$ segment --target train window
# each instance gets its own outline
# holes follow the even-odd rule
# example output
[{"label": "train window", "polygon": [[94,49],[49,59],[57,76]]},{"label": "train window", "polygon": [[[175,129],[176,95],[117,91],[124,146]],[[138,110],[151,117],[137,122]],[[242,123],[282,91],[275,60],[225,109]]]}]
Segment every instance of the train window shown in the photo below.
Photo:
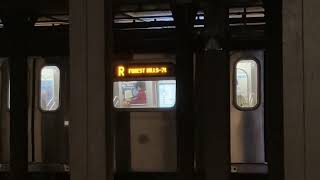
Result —
[{"label": "train window", "polygon": [[113,94],[113,103],[115,108],[138,108],[142,109],[147,108],[171,108],[175,106],[176,98],[176,80],[160,80],[158,81],[124,81],[114,82],[113,87],[114,85]]},{"label": "train window", "polygon": [[40,95],[40,106],[41,110],[46,111],[54,111],[58,109],[60,104],[60,69],[56,66],[46,66],[41,69]]},{"label": "train window", "polygon": [[257,107],[259,102],[259,70],[259,66],[257,62],[255,60],[245,59],[246,60],[241,60],[236,63],[236,68],[235,87],[236,89],[234,90],[235,94],[235,103],[238,108],[243,110],[250,109]]}]

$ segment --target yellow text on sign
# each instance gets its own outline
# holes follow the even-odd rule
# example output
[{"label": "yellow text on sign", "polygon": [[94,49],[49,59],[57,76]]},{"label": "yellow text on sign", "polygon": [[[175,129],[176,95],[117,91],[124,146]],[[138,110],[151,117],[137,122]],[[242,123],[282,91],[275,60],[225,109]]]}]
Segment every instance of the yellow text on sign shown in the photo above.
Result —
[{"label": "yellow text on sign", "polygon": [[138,67],[130,67],[126,68],[123,66],[118,66],[117,69],[117,75],[118,77],[135,76],[140,76],[157,75],[164,75],[168,74],[168,67],[164,66],[156,66]]},{"label": "yellow text on sign", "polygon": [[117,70],[118,68],[118,71],[117,72],[119,73],[117,73],[118,77],[125,77],[125,67],[121,66],[118,66]]}]

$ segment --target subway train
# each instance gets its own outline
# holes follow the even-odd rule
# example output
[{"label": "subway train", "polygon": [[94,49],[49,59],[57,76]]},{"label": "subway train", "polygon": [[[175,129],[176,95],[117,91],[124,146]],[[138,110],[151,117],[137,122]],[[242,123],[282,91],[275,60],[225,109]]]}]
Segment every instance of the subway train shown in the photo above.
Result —
[{"label": "subway train", "polygon": [[[112,101],[114,112],[114,171],[118,179],[130,178],[132,174],[139,174],[142,178],[145,174],[156,173],[164,175],[173,174],[177,171],[177,152],[176,89],[175,66],[175,54],[134,54],[130,57],[114,59],[115,77],[113,83],[113,96]],[[28,142],[29,172],[36,174],[51,174],[56,177],[60,173],[67,179],[69,172],[69,133],[70,123],[68,117],[68,89],[69,71],[68,57],[30,57],[28,61],[28,81],[29,97],[28,104],[29,116],[28,123],[29,131]],[[230,174],[237,175],[246,175],[257,174],[263,177],[268,174],[268,164],[265,156],[264,111],[264,49],[235,51],[230,52],[230,170]],[[0,150],[1,164],[0,168],[2,173],[8,172],[8,167],[10,148],[9,142],[10,126],[10,83],[8,59],[1,58],[1,135]],[[134,71],[140,66],[145,68],[145,72],[149,71],[159,75],[160,70],[154,68],[163,68],[164,75],[150,77],[137,75],[127,78],[117,76],[117,68],[125,64],[133,65],[132,73],[138,74],[142,72]],[[194,164],[194,170],[200,169],[200,162],[195,155]],[[168,74],[168,70],[174,72]],[[197,176],[201,177],[201,172]]]},{"label": "subway train", "polygon": [[[168,77],[153,80],[149,78],[139,77],[129,81],[115,81],[113,85],[113,103],[117,113],[126,115],[120,115],[120,119],[116,119],[116,137],[115,141],[116,157],[120,158],[115,160],[115,167],[120,169],[120,172],[124,171],[133,172],[175,172],[177,167],[177,142],[176,111],[175,107],[176,101],[176,78]],[[264,50],[254,50],[234,51],[230,52],[230,155],[231,159],[230,166],[230,173],[235,174],[255,174],[266,175],[268,172],[268,164],[265,157],[264,108]],[[131,62],[154,64],[158,62],[168,62],[175,63],[175,56],[151,56],[137,55],[132,57]],[[139,97],[139,90],[144,92],[142,100],[136,102],[135,98]],[[193,162],[196,170],[198,165],[196,157]],[[122,157],[129,157],[130,159],[123,160]],[[216,120],[213,116],[211,120]]]},{"label": "subway train", "polygon": [[[28,57],[28,120],[28,151],[29,171],[36,174],[41,174],[46,173],[63,174],[69,172],[69,141],[69,120],[67,116],[68,100],[68,57]],[[8,172],[10,168],[9,164],[10,158],[10,85],[9,64],[7,58],[1,58],[1,124],[0,163],[0,172],[4,173]]]},{"label": "subway train", "polygon": [[[230,180],[264,180],[268,178],[271,166],[267,156],[267,136],[266,117],[268,113],[265,108],[267,98],[266,84],[270,82],[270,61],[265,61],[267,53],[267,31],[265,7],[262,1],[243,1],[230,5],[229,14],[221,11],[228,9],[220,4],[213,4],[210,0],[196,8],[193,4],[178,4],[174,8],[170,2],[150,4],[128,2],[114,5],[113,17],[107,20],[107,12],[94,14],[95,9],[87,4],[94,2],[78,3],[90,6],[73,9],[72,13],[86,11],[81,20],[70,23],[71,17],[65,14],[55,14],[49,17],[40,17],[31,29],[26,29],[32,31],[27,48],[28,60],[28,173],[32,180],[48,179],[53,180],[69,180],[72,175],[72,157],[78,151],[72,143],[75,138],[89,138],[84,140],[85,148],[80,166],[84,166],[88,174],[94,172],[97,165],[90,160],[97,142],[90,142],[93,138],[86,126],[91,126],[89,131],[95,131],[95,125],[83,121],[79,132],[71,133],[73,125],[78,123],[76,118],[71,119],[71,98],[72,70],[77,64],[71,66],[73,50],[81,58],[85,57],[87,61],[103,56],[105,60],[92,65],[89,61],[78,66],[90,66],[90,80],[86,79],[88,86],[91,80],[102,79],[106,82],[104,95],[108,106],[103,113],[108,114],[108,127],[102,139],[107,140],[103,146],[109,146],[104,154],[113,161],[105,160],[108,167],[101,171],[111,173],[115,180],[166,180],[189,179],[202,180],[215,178],[210,168],[215,165],[216,159],[205,160],[214,153],[216,158],[221,155],[224,161],[219,160],[219,166],[226,165],[225,169],[216,168],[214,173],[226,170]],[[5,56],[0,59],[0,180],[10,179],[10,156],[15,155],[10,148],[12,133],[10,123],[10,102],[13,96],[10,92],[10,58]],[[106,24],[112,24],[113,39],[105,41],[103,47],[94,47],[107,33],[107,25],[96,25],[102,18]],[[226,121],[227,127],[218,133],[209,133],[216,123]],[[72,43],[80,34],[87,37],[78,41],[80,47],[77,51],[69,47],[69,38]],[[219,117],[219,113],[202,115],[200,110],[222,110],[228,117]],[[208,73],[201,76],[201,64],[209,56]],[[96,67],[105,63],[105,77],[95,74]],[[225,145],[224,152],[215,151],[210,153],[216,144]],[[204,108],[200,107],[202,99],[210,99]],[[211,62],[224,60],[220,65],[210,67]],[[204,128],[202,122],[204,117],[210,126]],[[5,21],[0,21],[0,28],[5,27]],[[222,30],[224,26],[230,26],[228,32]],[[213,98],[223,97],[223,102]],[[198,93],[199,83],[203,91]],[[223,140],[218,143],[214,142],[219,138]],[[87,48],[91,51],[81,54]],[[94,89],[90,89],[90,93],[95,94]],[[99,9],[102,4],[95,4]],[[87,104],[94,103],[87,99]],[[74,24],[80,26],[72,29]],[[79,88],[72,91],[84,90]],[[185,31],[186,26],[191,29]],[[79,17],[73,14],[72,18]],[[208,144],[212,146],[203,148]],[[185,79],[180,77],[189,76]],[[223,107],[219,109],[221,103]]]}]

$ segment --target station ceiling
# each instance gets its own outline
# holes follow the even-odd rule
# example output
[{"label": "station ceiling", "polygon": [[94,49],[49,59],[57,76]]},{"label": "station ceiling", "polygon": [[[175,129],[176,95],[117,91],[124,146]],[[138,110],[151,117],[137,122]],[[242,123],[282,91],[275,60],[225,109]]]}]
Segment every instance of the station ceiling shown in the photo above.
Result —
[{"label": "station ceiling", "polygon": [[[22,12],[28,10],[34,11],[40,15],[67,15],[69,7],[69,0],[26,0],[22,1],[18,0],[0,0],[0,16],[4,12],[12,13],[14,8],[17,12]],[[170,10],[170,4],[173,0],[114,0],[113,4],[115,12],[136,11],[155,11]],[[262,0],[230,0],[230,7],[256,6],[260,6],[263,5]],[[202,5],[206,0],[200,0]]]},{"label": "station ceiling", "polygon": [[[168,0],[114,0],[113,8],[114,14],[114,23],[113,28],[116,41],[115,48],[135,51],[150,48],[150,51],[165,48],[163,50],[174,49],[174,39],[175,41],[174,24],[170,4]],[[58,47],[54,45],[63,44],[60,51],[63,55],[68,46],[68,30],[69,25],[68,0],[23,0],[24,4],[19,4],[19,6],[14,6],[15,3],[22,0],[0,0],[0,39],[6,39],[6,36],[2,32],[1,16],[5,13],[14,13],[15,10],[19,13],[25,13],[26,9],[33,10],[33,15],[38,16],[36,26],[33,44],[29,46],[35,49],[30,51],[38,52],[42,48],[41,52],[46,52],[50,53]],[[265,16],[262,0],[232,0],[229,11],[230,31],[231,38],[237,42],[243,43],[242,40],[253,40],[259,42],[264,40]],[[205,16],[203,12],[204,2],[201,3],[195,22],[195,30],[199,35],[203,29]],[[43,46],[47,42],[52,42],[50,46]],[[37,6],[32,6],[32,1]],[[41,46],[37,46],[39,43]]]}]

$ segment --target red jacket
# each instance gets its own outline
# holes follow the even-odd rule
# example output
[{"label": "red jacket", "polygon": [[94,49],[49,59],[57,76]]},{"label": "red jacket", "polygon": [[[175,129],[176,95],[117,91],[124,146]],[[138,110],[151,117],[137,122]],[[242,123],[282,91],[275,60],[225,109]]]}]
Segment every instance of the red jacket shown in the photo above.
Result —
[{"label": "red jacket", "polygon": [[130,103],[131,104],[146,104],[146,94],[144,90],[139,90],[139,91],[137,95]]}]

